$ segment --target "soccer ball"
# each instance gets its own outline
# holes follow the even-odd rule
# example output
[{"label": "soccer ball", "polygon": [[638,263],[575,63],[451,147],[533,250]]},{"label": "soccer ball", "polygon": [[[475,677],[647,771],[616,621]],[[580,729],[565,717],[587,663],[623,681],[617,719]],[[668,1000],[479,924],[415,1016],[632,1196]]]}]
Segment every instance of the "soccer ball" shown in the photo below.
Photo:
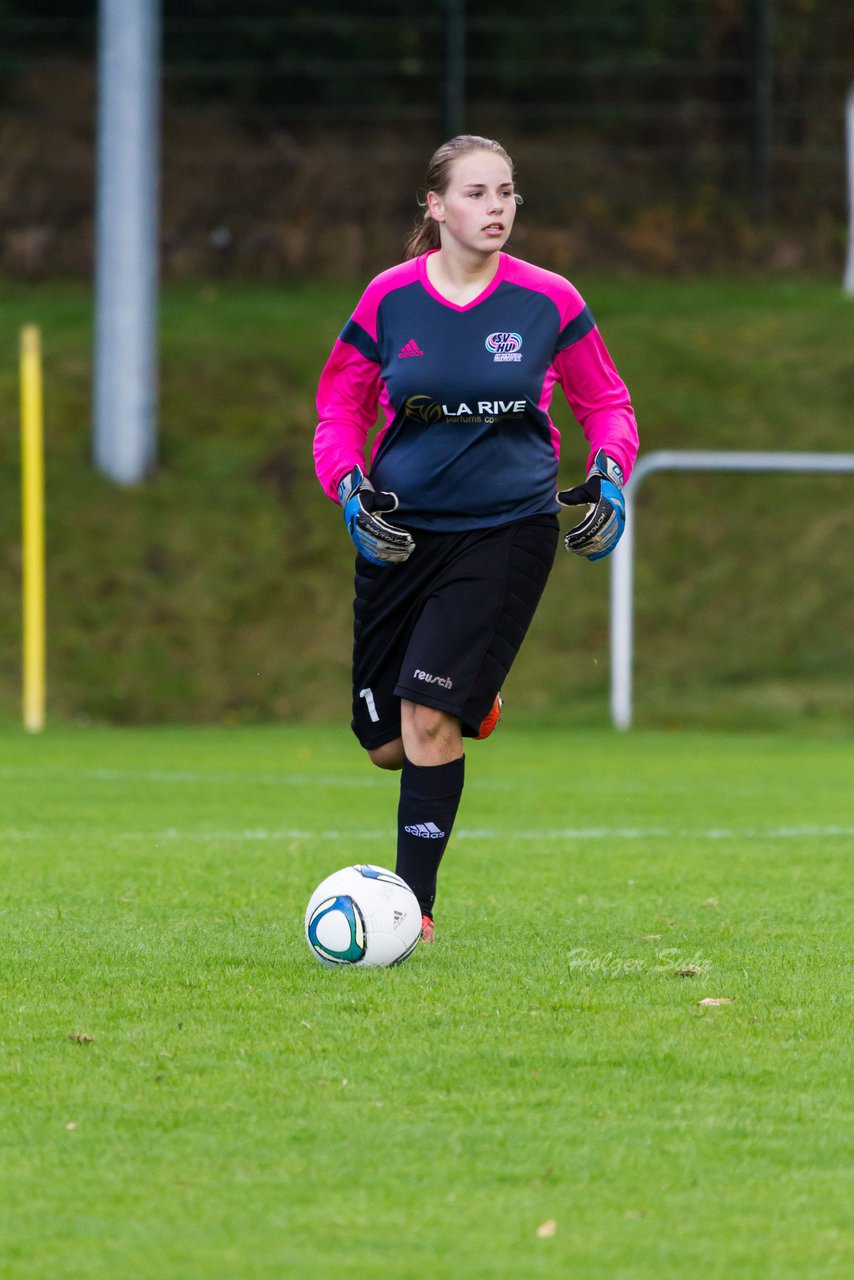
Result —
[{"label": "soccer ball", "polygon": [[390,871],[367,863],[344,868],[327,877],[312,894],[305,914],[305,930],[309,947],[316,959],[330,966],[357,965],[368,967],[383,967],[399,964],[411,955],[420,939],[422,918],[419,902],[405,881]]}]

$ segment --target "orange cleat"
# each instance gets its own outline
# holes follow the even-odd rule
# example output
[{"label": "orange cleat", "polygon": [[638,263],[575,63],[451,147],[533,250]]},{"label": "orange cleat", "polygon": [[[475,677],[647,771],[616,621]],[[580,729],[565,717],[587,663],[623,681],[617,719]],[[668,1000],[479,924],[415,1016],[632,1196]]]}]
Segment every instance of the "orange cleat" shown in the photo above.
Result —
[{"label": "orange cleat", "polygon": [[500,720],[503,705],[503,701],[500,693],[496,695],[492,708],[482,722],[478,732],[475,736],[475,740],[483,740],[489,737],[497,726]]},{"label": "orange cleat", "polygon": [[422,920],[421,941],[433,944],[434,941],[434,920],[428,915],[423,913]]}]

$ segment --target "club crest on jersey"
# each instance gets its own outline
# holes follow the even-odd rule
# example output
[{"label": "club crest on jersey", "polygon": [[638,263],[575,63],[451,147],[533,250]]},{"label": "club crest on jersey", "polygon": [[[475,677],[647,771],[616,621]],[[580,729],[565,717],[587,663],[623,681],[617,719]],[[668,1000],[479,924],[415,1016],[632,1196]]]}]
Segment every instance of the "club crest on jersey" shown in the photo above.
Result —
[{"label": "club crest on jersey", "polygon": [[515,332],[505,331],[500,331],[490,334],[485,340],[485,348],[492,354],[494,362],[520,362],[523,358],[520,350],[523,341],[521,335]]}]

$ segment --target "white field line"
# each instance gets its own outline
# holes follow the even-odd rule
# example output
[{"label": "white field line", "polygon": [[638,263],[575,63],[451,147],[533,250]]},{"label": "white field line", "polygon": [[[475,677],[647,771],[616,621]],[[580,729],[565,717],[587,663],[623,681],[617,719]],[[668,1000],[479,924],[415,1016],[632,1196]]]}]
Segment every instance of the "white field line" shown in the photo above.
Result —
[{"label": "white field line", "polygon": [[[302,789],[314,786],[364,789],[389,788],[397,775],[374,770],[351,774],[295,773],[149,769],[145,770],[129,770],[98,768],[0,766],[0,782],[28,781],[45,782],[52,780],[77,784],[87,781],[109,784],[142,783],[174,785],[253,786]],[[617,783],[575,778],[570,771],[563,781],[565,786],[576,783],[576,789],[585,794],[654,795],[668,796],[694,794],[700,785],[706,795],[718,789],[730,796],[755,797],[788,793],[786,782],[738,784],[722,779],[716,788],[713,779],[700,784],[664,782],[648,783],[622,779]],[[553,790],[553,779],[520,778],[498,777],[477,777],[478,789],[499,792]]]},{"label": "white field line", "polygon": [[63,767],[36,768],[8,766],[0,768],[0,781],[31,780],[37,781],[51,779],[75,782],[134,783],[140,782],[174,784],[252,785],[301,788],[314,785],[370,787],[382,785],[385,775],[366,773],[364,777],[352,775],[330,775],[307,773],[251,773],[180,770],[159,770],[78,769]]},{"label": "white field line", "polygon": [[[731,841],[778,840],[813,838],[854,838],[854,826],[836,825],[809,825],[771,828],[721,828],[611,827],[545,828],[510,832],[505,828],[459,828],[454,833],[454,840],[512,840],[530,842],[604,840],[626,841],[652,839],[661,841],[686,840]],[[391,829],[352,830],[293,828],[198,831],[183,831],[173,828],[150,831],[113,831],[82,827],[63,830],[64,838],[90,840],[97,838],[111,842],[186,843],[202,844],[307,841],[339,842],[356,840],[366,842],[386,841],[393,835]],[[8,828],[0,830],[0,841],[57,840],[56,830]]]}]

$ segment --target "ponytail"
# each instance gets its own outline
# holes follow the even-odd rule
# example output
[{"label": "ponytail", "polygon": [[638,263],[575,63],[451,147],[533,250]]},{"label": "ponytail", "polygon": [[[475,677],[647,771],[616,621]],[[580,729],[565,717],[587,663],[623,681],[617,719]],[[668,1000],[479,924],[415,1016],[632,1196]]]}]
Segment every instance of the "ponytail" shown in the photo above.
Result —
[{"label": "ponytail", "polygon": [[405,260],[409,260],[429,251],[440,247],[440,235],[439,226],[426,207],[420,221],[416,224],[405,243],[404,254]]}]

